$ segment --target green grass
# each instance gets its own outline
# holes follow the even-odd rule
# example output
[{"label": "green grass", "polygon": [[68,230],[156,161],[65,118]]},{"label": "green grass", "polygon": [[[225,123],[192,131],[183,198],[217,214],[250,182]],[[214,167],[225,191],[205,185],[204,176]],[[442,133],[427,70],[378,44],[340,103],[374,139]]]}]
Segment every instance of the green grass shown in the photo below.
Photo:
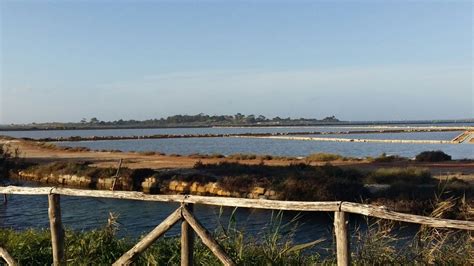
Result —
[{"label": "green grass", "polygon": [[368,174],[364,180],[365,183],[370,184],[398,184],[403,183],[413,185],[433,184],[434,179],[432,179],[431,174],[428,169],[422,168],[411,167],[405,168],[391,167],[393,168],[380,168],[375,170]]},{"label": "green grass", "polygon": [[343,159],[347,160],[346,158],[342,156],[337,154],[325,153],[314,153],[305,157],[306,162],[326,162],[339,160],[343,160]]}]

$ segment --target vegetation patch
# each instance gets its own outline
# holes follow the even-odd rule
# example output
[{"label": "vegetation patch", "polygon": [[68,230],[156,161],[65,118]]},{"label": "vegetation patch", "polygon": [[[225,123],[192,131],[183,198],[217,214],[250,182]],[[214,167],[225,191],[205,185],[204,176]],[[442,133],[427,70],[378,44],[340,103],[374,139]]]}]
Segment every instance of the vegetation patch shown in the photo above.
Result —
[{"label": "vegetation patch", "polygon": [[[32,166],[25,171],[38,177],[44,177],[52,175],[69,175],[86,176],[94,178],[100,178],[111,177],[115,175],[117,169],[111,168],[102,168],[90,167],[88,162],[55,162],[47,164]],[[121,168],[121,175],[128,176],[130,175],[131,171],[126,168]]]},{"label": "vegetation patch", "polygon": [[398,184],[402,183],[410,185],[421,185],[432,184],[435,180],[433,179],[429,170],[425,168],[418,168],[414,167],[402,168],[394,167],[396,168],[380,168],[373,171],[368,174],[364,181],[368,184]]},{"label": "vegetation patch", "polygon": [[226,157],[222,154],[214,153],[216,154],[202,154],[196,153],[194,154],[188,155],[188,157],[198,159],[217,159],[224,158]]},{"label": "vegetation patch", "polygon": [[370,159],[370,161],[380,163],[384,163],[399,162],[408,161],[408,159],[404,157],[401,157],[397,155],[387,155],[384,153],[383,152],[380,156],[373,158]]},{"label": "vegetation patch", "polygon": [[342,156],[337,154],[325,153],[314,153],[309,155],[304,159],[308,162],[312,162],[314,161],[321,162],[326,162],[340,160],[347,160],[346,158]]},{"label": "vegetation patch", "polygon": [[12,151],[7,145],[1,144],[0,145],[0,181],[9,177],[11,173],[11,171],[20,167],[25,167],[26,165],[23,160],[20,159],[20,150],[16,149]]},{"label": "vegetation patch", "polygon": [[416,161],[423,162],[434,162],[449,161],[453,158],[451,156],[447,154],[442,151],[424,151],[416,156],[415,159]]},{"label": "vegetation patch", "polygon": [[253,160],[257,159],[257,155],[253,154],[245,154],[240,153],[236,154],[232,154],[227,156],[228,159],[237,160]]}]

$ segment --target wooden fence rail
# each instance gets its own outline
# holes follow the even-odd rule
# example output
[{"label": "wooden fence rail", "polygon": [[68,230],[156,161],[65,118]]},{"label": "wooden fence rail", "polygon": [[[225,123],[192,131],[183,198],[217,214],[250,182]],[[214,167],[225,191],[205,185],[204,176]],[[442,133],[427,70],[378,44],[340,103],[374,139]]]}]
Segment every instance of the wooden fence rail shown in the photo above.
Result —
[{"label": "wooden fence rail", "polygon": [[[474,221],[467,221],[444,219],[401,213],[388,210],[383,207],[357,203],[339,201],[325,202],[281,201],[274,200],[200,196],[186,195],[151,195],[140,192],[91,190],[49,187],[29,187],[9,186],[0,188],[0,193],[5,194],[34,195],[48,195],[49,201],[49,214],[52,238],[53,258],[53,265],[64,265],[66,258],[64,247],[64,233],[61,221],[60,200],[59,195],[150,201],[179,203],[182,205],[133,247],[119,258],[113,265],[127,265],[132,263],[136,257],[150,246],[176,223],[181,220],[182,238],[181,265],[192,265],[192,257],[193,235],[190,229],[194,231],[224,265],[236,265],[209,233],[192,214],[192,204],[199,204],[219,206],[253,208],[279,210],[306,211],[330,211],[335,213],[334,220],[336,243],[337,261],[338,265],[348,265],[350,261],[349,237],[347,227],[347,213],[353,213],[367,216],[404,222],[420,224],[432,227],[437,227],[470,230],[474,230]],[[10,265],[14,264],[13,258],[0,254],[0,258],[3,257]],[[5,250],[0,247],[0,252]]]}]

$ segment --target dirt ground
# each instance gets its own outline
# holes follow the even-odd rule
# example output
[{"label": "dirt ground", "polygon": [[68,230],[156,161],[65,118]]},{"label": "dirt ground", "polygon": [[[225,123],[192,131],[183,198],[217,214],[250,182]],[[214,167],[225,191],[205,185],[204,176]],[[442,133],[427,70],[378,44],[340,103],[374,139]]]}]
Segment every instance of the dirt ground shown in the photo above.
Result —
[{"label": "dirt ground", "polygon": [[[225,158],[206,158],[202,159],[185,156],[174,156],[154,154],[155,155],[146,155],[133,152],[113,152],[91,151],[69,151],[44,147],[38,142],[15,139],[6,139],[0,138],[0,144],[7,144],[10,150],[14,150],[18,148],[21,157],[30,162],[43,163],[57,161],[87,161],[92,162],[94,166],[101,167],[117,167],[119,160],[122,159],[122,167],[134,168],[173,169],[193,167],[196,162],[200,161],[205,164],[217,163],[225,161],[230,162],[236,162],[238,161]],[[474,183],[474,161],[455,161],[436,163],[402,162],[380,163],[376,163],[363,160],[361,161],[333,161],[331,164],[343,167],[349,167],[358,169],[362,171],[368,171],[383,167],[410,167],[410,166],[427,168],[431,171],[433,175],[441,179],[448,177],[456,177]],[[289,160],[274,159],[270,160],[262,160],[265,165],[288,165],[292,163],[303,162],[305,160]],[[244,164],[259,164],[263,162],[260,158],[255,160],[239,160],[238,162]],[[312,165],[322,165],[327,162],[313,162]]]}]

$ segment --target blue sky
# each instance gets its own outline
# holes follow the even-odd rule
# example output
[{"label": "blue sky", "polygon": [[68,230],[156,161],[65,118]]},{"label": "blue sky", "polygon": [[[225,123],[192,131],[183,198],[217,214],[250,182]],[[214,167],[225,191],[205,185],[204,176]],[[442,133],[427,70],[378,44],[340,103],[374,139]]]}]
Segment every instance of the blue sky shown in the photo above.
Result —
[{"label": "blue sky", "polygon": [[97,117],[102,120],[131,119],[145,119],[185,113],[234,114],[238,112],[270,116],[313,117],[318,118],[333,115],[345,120],[449,119],[474,117],[472,77],[473,73],[472,15],[473,7],[471,1],[212,1],[1,1],[1,59],[0,124],[54,121],[78,121],[82,118]]}]

